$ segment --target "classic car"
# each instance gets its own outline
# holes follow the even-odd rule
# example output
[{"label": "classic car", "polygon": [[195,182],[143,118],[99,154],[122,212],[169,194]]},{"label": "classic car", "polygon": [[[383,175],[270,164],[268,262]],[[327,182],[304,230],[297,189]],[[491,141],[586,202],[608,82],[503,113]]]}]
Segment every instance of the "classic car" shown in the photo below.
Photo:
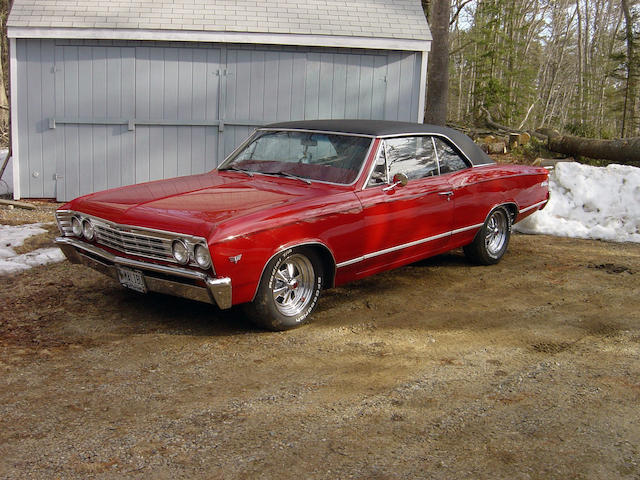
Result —
[{"label": "classic car", "polygon": [[207,173],[122,187],[82,196],[64,205],[56,213],[61,236],[55,240],[70,262],[87,265],[116,279],[123,286],[139,292],[160,292],[216,304],[222,310],[242,303],[251,320],[271,330],[286,330],[306,322],[316,306],[320,291],[461,247],[471,261],[487,265],[497,263],[507,250],[512,224],[543,208],[549,199],[547,170],[540,167],[495,164],[468,136],[449,128],[401,122],[352,120],[316,120],[272,124],[258,129],[214,170]]}]

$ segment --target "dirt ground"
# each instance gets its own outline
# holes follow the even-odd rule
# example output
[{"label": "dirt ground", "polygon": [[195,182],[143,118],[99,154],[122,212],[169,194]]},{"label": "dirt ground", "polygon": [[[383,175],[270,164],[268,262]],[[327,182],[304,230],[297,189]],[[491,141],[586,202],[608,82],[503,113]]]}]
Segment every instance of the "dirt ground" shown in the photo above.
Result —
[{"label": "dirt ground", "polygon": [[[0,478],[309,479],[640,479],[640,246],[514,234],[508,254],[498,266],[470,267],[459,251],[325,292],[311,324],[285,333],[269,333],[255,329],[236,311],[220,312],[210,306],[164,296],[129,293],[98,273],[62,262],[0,279]],[[0,223],[52,219],[52,206],[44,206],[34,213],[0,210]],[[52,232],[32,241],[36,247],[50,242]]]}]

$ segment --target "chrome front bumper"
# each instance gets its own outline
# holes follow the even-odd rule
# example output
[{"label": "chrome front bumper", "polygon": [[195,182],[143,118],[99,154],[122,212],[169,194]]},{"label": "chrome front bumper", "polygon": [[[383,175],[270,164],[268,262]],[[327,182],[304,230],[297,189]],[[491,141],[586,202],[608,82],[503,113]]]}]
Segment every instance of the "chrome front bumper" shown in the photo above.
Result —
[{"label": "chrome front bumper", "polygon": [[181,297],[217,305],[221,309],[231,308],[232,302],[232,287],[230,278],[212,278],[204,272],[177,267],[163,265],[133,260],[115,255],[90,244],[68,237],[58,237],[55,242],[71,263],[83,264],[113,278],[118,280],[117,265],[141,271],[144,275],[147,290]]}]

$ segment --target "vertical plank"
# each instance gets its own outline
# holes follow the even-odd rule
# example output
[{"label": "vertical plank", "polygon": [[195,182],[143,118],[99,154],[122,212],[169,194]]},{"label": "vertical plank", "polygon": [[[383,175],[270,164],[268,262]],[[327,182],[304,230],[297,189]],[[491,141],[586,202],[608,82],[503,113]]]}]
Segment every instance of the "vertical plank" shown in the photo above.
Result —
[{"label": "vertical plank", "polygon": [[359,87],[358,114],[358,118],[367,119],[371,119],[373,88],[373,72],[374,58],[370,55],[362,55],[361,60],[361,67]]},{"label": "vertical plank", "polygon": [[206,119],[207,95],[207,51],[204,49],[193,49],[193,69],[192,108],[192,119],[201,121]]},{"label": "vertical plank", "polygon": [[56,133],[54,129],[50,129],[48,125],[48,119],[55,117],[55,43],[51,40],[42,40],[41,45],[41,78],[43,79],[42,90],[42,127],[43,163],[43,196],[48,198],[55,197],[56,193],[56,182],[55,178],[56,170]]},{"label": "vertical plank", "polygon": [[41,47],[41,40],[28,40],[27,45],[27,65],[26,78],[27,102],[25,103],[27,111],[27,129],[24,130],[28,139],[28,149],[29,169],[21,173],[28,179],[28,188],[21,194],[25,197],[27,193],[33,197],[42,197],[44,193],[43,182],[43,150],[41,132],[43,128],[42,105]]},{"label": "vertical plank", "polygon": [[[164,48],[164,72],[165,78],[164,99],[164,113],[163,118],[166,120],[178,120],[178,53],[176,48]],[[163,127],[163,139],[164,155],[163,178],[168,178],[178,176],[178,153],[177,148],[178,134],[177,127]]]},{"label": "vertical plank", "polygon": [[408,55],[403,55],[401,63],[400,83],[399,106],[398,119],[404,121],[412,121],[415,117],[411,117],[411,104],[413,100],[412,93],[412,88],[414,81],[414,59]]},{"label": "vertical plank", "polygon": [[345,117],[353,119],[358,117],[359,94],[360,76],[360,70],[361,56],[356,54],[350,54],[348,57],[346,84],[346,94]]},{"label": "vertical plank", "polygon": [[385,104],[384,108],[385,114],[385,119],[390,120],[398,120],[398,103],[400,91],[400,70],[402,57],[402,53],[393,52],[388,55],[387,81],[385,99]]},{"label": "vertical plank", "polygon": [[[70,199],[79,196],[79,146],[78,141],[79,129],[77,125],[65,125],[65,170],[64,174],[65,180],[65,195],[66,199]],[[78,51],[79,47],[70,47],[64,47],[63,67],[64,69],[64,81],[65,95],[64,116],[70,118],[77,117],[79,113],[78,106]]]},{"label": "vertical plank", "polygon": [[[149,119],[150,113],[150,102],[149,95],[150,81],[149,48],[143,47],[137,47],[135,50],[135,118],[141,120]],[[149,149],[150,143],[148,127],[140,125],[136,127],[135,136],[135,179],[136,183],[148,181],[150,176],[150,154]]]},{"label": "vertical plank", "polygon": [[319,87],[320,75],[320,54],[313,52],[307,53],[305,87],[305,119],[315,119],[319,118],[318,114],[319,108]]},{"label": "vertical plank", "polygon": [[[58,177],[56,183],[56,199],[59,201],[64,201],[68,199],[65,191],[66,181],[66,163],[65,136],[66,128],[62,126],[55,129],[56,146],[55,149],[56,173]],[[61,118],[65,116],[65,76],[64,47],[55,46],[55,73],[54,77],[55,83],[55,116]]]},{"label": "vertical plank", "polygon": [[319,99],[318,118],[326,119],[331,117],[333,81],[334,62],[333,64],[334,55],[329,53],[322,53],[320,59]]},{"label": "vertical plank", "polygon": [[[135,119],[135,48],[121,48],[122,67],[121,68],[122,77],[121,92],[121,105],[122,117],[125,119]],[[122,184],[127,185],[135,183],[135,131],[129,131],[126,125],[121,128],[122,180]]]},{"label": "vertical plank", "polygon": [[372,109],[371,118],[376,119],[384,119],[384,106],[386,90],[385,82],[387,71],[387,64],[386,57],[381,55],[376,55],[374,58],[374,69],[372,95]]},{"label": "vertical plank", "polygon": [[[94,118],[102,119],[107,117],[107,74],[106,51],[106,47],[92,47],[93,72],[92,77],[92,114]],[[94,184],[95,190],[103,190],[107,188],[107,131],[109,127],[105,125],[97,125],[93,127],[93,162]]]},{"label": "vertical plank", "polygon": [[[226,67],[225,66],[225,61],[221,61],[224,70],[226,68],[227,73],[222,79],[223,85],[221,94],[224,96],[224,102],[221,113],[221,118],[226,119],[232,119],[236,118],[236,109],[235,104],[237,96],[236,90],[236,86],[237,50],[228,49],[226,53]],[[235,142],[235,132],[233,128],[226,126],[220,134],[223,145],[221,156],[226,156],[227,152],[231,151]]]},{"label": "vertical plank", "polygon": [[[164,87],[165,83],[164,74],[165,70],[164,63],[164,48],[154,47],[149,49],[149,118],[152,120],[158,120],[164,118]],[[164,178],[164,150],[163,127],[157,127],[151,126],[146,129],[149,137],[149,180],[156,180]]]},{"label": "vertical plank", "polygon": [[[122,60],[120,48],[109,48],[106,50],[107,102],[107,117],[112,118],[122,118]],[[107,150],[107,187],[110,188],[118,187],[123,185],[122,174],[122,150],[121,142],[123,134],[123,126],[112,126],[108,129]]]},{"label": "vertical plank", "polygon": [[251,54],[250,92],[249,113],[248,120],[264,121],[264,93],[265,71],[265,53],[262,51],[253,51]]},{"label": "vertical plank", "polygon": [[[221,80],[219,73],[220,65],[220,49],[217,48],[213,49],[207,49],[207,64],[206,87],[206,120],[213,121],[219,118],[218,102],[219,96],[219,87]],[[218,127],[208,127],[205,131],[206,140],[205,141],[205,168],[207,171],[216,167],[220,161],[218,157]]]},{"label": "vertical plank", "polygon": [[305,55],[301,52],[293,52],[292,71],[291,105],[291,120],[303,120],[305,117]]},{"label": "vertical plank", "polygon": [[[272,51],[267,51],[265,54],[265,65],[264,69],[265,73],[264,86],[264,120],[268,122],[272,122],[276,120],[278,105],[278,52]],[[242,138],[236,138],[236,144],[242,140]]]},{"label": "vertical plank", "polygon": [[416,121],[418,117],[418,111],[420,103],[419,98],[420,93],[421,71],[421,55],[417,53],[414,53],[409,56],[413,59],[414,65],[414,80],[413,85],[411,91],[411,110],[410,117],[411,121]]},{"label": "vertical plank", "polygon": [[292,83],[293,65],[293,54],[290,52],[280,52],[278,66],[277,104],[276,119],[278,121],[286,121],[291,119],[291,114],[293,87]]},{"label": "vertical plank", "polygon": [[347,69],[348,55],[340,54],[335,54],[334,59],[332,99],[331,114],[331,118],[345,118],[346,108]]},{"label": "vertical plank", "polygon": [[[193,93],[193,49],[189,48],[180,48],[178,51],[178,122],[188,122],[192,120]],[[178,166],[177,171],[178,175],[187,175],[191,173],[192,169],[192,144],[191,127],[184,126],[177,129],[178,141]]]},{"label": "vertical plank", "polygon": [[[92,102],[93,92],[93,85],[92,81],[93,69],[92,47],[83,47],[78,48],[78,113],[79,117],[84,119],[93,117],[93,106]],[[93,133],[94,127],[90,125],[80,125],[79,130],[79,191],[81,195],[87,194],[95,191],[94,180],[93,157]]]}]

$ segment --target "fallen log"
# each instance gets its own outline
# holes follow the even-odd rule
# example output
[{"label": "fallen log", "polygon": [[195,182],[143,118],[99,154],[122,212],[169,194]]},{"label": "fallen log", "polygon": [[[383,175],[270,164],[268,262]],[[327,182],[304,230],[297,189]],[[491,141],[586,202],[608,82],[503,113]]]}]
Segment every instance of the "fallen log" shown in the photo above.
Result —
[{"label": "fallen log", "polygon": [[4,205],[16,207],[26,209],[32,210],[37,208],[35,205],[23,202],[12,200],[4,199],[0,199],[0,205]]},{"label": "fallen log", "polygon": [[601,159],[613,161],[624,164],[640,163],[640,137],[610,140],[590,139],[572,136],[562,135],[556,135],[548,137],[548,149],[554,152],[575,156],[582,156],[594,159]]}]

